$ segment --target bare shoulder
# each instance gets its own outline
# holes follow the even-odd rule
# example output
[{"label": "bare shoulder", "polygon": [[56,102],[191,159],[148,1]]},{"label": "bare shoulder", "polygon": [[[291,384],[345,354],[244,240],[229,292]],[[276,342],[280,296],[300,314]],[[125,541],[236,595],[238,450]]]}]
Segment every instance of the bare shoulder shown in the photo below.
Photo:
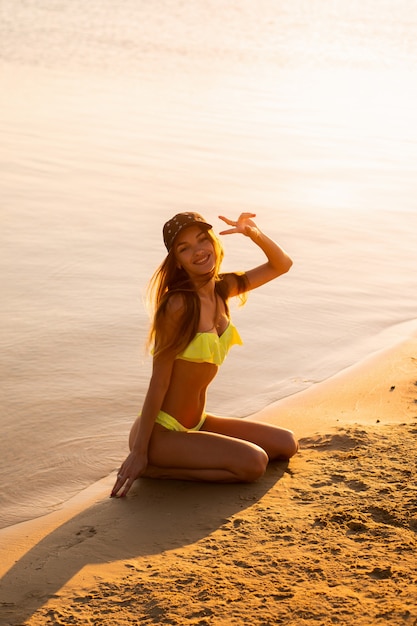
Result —
[{"label": "bare shoulder", "polygon": [[155,319],[155,344],[154,357],[157,356],[160,358],[161,354],[172,356],[170,348],[178,343],[177,339],[180,333],[185,304],[183,296],[179,293],[174,293],[167,298],[164,304],[159,310]]},{"label": "bare shoulder", "polygon": [[184,298],[183,294],[179,293],[174,293],[168,297],[166,305],[165,310],[166,315],[171,316],[177,317],[183,313],[185,305]]},{"label": "bare shoulder", "polygon": [[221,275],[221,281],[223,284],[223,289],[227,298],[237,296],[247,291],[249,287],[248,282],[247,276],[246,272],[230,272]]},{"label": "bare shoulder", "polygon": [[166,340],[169,335],[170,336],[178,332],[182,324],[186,308],[186,304],[184,295],[178,292],[170,295],[169,296],[166,301],[164,307],[162,307],[158,316],[158,330],[161,338],[164,335]]}]

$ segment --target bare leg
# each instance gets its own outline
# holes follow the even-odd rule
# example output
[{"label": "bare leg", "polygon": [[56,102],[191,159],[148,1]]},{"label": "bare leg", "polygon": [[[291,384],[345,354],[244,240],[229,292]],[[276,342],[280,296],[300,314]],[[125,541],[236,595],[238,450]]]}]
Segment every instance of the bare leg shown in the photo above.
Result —
[{"label": "bare leg", "polygon": [[256,480],[264,474],[268,463],[268,457],[264,450],[256,444],[219,434],[199,431],[186,433],[170,431],[156,425],[151,438],[149,448],[149,464],[144,476],[156,478],[170,478],[184,480],[219,482],[251,482]]},{"label": "bare leg", "polygon": [[235,418],[219,417],[211,415],[207,415],[203,428],[204,432],[209,432],[222,434],[231,437],[254,443],[263,449],[267,454],[270,460],[287,459],[291,458],[298,450],[298,443],[291,431],[272,425],[259,422],[255,422],[242,418]]}]

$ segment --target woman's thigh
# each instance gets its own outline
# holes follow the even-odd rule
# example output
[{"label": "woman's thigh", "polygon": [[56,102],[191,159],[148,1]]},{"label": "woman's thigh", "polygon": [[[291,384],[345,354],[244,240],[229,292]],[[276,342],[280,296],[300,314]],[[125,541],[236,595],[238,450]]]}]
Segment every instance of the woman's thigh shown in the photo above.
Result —
[{"label": "woman's thigh", "polygon": [[253,442],[245,441],[219,433],[198,431],[183,433],[159,428],[154,430],[150,442],[148,453],[149,465],[153,467],[195,471],[203,470],[225,471],[237,476],[241,480],[253,480],[262,475],[268,462],[268,458],[264,450]]},{"label": "woman's thigh", "polygon": [[255,422],[245,418],[240,418],[220,417],[211,415],[207,415],[203,428],[204,432],[217,433],[249,442],[251,442],[264,449],[270,460],[277,459],[287,459],[293,456],[296,452],[298,448],[298,443],[291,431],[274,425],[259,422]]}]

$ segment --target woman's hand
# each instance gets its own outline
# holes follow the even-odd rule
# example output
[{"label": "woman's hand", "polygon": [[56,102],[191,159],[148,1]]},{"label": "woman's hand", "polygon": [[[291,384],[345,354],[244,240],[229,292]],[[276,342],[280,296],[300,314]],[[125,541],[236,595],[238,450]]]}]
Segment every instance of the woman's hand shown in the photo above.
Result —
[{"label": "woman's hand", "polygon": [[132,451],[125,460],[118,472],[117,476],[117,480],[114,486],[110,497],[122,497],[126,496],[134,481],[144,473],[148,463],[146,456],[140,454],[134,451]]},{"label": "woman's hand", "polygon": [[[233,227],[220,233],[222,235],[240,233],[248,237],[263,251],[267,258],[267,262],[246,271],[247,287],[248,291],[259,287],[285,273],[289,270],[292,264],[292,260],[288,255],[279,245],[258,229],[252,218],[257,216],[252,213],[242,213],[236,221],[231,220],[223,216],[219,216],[220,220]],[[237,289],[230,288],[229,297],[240,294]]]},{"label": "woman's hand", "polygon": [[224,235],[238,233],[254,238],[258,237],[259,231],[255,223],[251,218],[256,217],[256,214],[250,213],[242,213],[236,221],[230,219],[223,216],[218,217],[227,224],[234,227],[220,232],[220,235]]}]

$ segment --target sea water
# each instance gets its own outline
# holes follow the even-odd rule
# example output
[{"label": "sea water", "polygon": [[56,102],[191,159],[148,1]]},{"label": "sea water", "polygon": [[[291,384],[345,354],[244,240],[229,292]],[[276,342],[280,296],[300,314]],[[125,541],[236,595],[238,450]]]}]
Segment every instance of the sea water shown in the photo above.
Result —
[{"label": "sea water", "polygon": [[[151,363],[145,344],[149,321],[145,305],[146,283],[164,256],[162,224],[179,210],[199,210],[219,233],[224,226],[217,215],[235,217],[242,211],[255,212],[258,226],[278,241],[295,260],[290,273],[250,294],[245,307],[232,306],[233,317],[245,344],[232,350],[210,390],[208,409],[219,414],[244,416],[330,376],[407,332],[416,316],[417,206],[417,37],[417,9],[414,1],[238,0],[158,1],[0,0],[1,260],[2,264],[1,351],[0,521],[3,526],[46,513],[86,486],[116,469],[126,454],[128,431],[146,392]],[[224,236],[225,270],[247,269],[263,262],[259,248],[241,235]]]}]

